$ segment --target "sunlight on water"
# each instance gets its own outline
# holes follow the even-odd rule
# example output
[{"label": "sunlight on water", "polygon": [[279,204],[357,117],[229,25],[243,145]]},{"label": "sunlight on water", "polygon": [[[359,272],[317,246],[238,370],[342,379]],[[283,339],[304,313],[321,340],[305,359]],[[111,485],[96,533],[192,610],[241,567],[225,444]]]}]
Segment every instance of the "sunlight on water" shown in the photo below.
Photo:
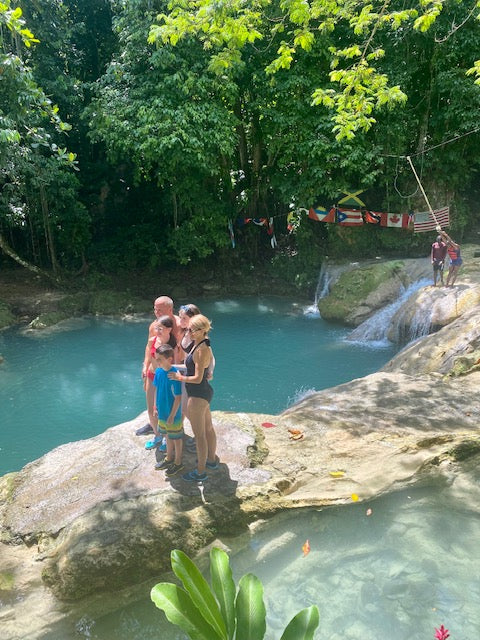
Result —
[{"label": "sunlight on water", "polygon": [[[315,638],[327,640],[428,640],[433,637],[433,629],[443,624],[450,629],[452,640],[475,640],[480,623],[480,556],[477,543],[480,538],[479,489],[480,472],[473,469],[465,487],[446,486],[444,482],[400,492],[370,502],[323,509],[288,512],[256,524],[251,531],[234,540],[223,540],[232,550],[230,555],[236,582],[245,573],[252,572],[262,580],[267,614],[267,640],[277,640],[290,619],[302,608],[315,604],[320,608],[320,625]],[[149,599],[123,609],[121,616],[112,614],[96,621],[84,637],[123,640],[177,640],[185,637],[169,624]],[[304,558],[301,547],[308,537],[312,551]],[[457,482],[466,483],[465,477]]]}]

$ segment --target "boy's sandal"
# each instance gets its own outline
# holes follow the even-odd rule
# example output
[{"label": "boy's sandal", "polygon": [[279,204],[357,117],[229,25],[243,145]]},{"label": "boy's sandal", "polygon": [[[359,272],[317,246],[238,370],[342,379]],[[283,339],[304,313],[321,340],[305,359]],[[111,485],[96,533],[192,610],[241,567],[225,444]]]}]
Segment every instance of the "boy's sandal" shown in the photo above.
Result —
[{"label": "boy's sandal", "polygon": [[178,465],[174,463],[167,468],[166,472],[166,476],[169,477],[174,475],[184,469],[184,465],[180,463]]},{"label": "boy's sandal", "polygon": [[168,460],[166,457],[163,461],[156,464],[155,465],[155,470],[162,470],[167,469],[175,462],[172,460]]}]

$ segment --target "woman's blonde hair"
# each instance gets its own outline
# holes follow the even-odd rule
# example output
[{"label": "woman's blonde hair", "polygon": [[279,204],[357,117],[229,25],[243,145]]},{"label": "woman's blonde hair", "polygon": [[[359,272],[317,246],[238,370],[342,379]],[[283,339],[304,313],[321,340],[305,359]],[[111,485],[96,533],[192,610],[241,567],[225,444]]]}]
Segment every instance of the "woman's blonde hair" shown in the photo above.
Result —
[{"label": "woman's blonde hair", "polygon": [[207,333],[211,330],[212,326],[210,320],[205,316],[201,314],[196,314],[198,315],[194,315],[190,321],[190,330],[194,329],[198,329],[203,331]]}]

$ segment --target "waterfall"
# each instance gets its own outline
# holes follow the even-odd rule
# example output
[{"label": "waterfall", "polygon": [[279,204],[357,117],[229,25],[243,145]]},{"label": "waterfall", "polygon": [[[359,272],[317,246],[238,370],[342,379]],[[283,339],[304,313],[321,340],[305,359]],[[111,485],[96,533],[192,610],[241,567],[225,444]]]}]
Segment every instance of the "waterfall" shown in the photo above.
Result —
[{"label": "waterfall", "polygon": [[355,267],[359,263],[350,263],[342,265],[335,265],[329,264],[327,260],[322,263],[316,287],[314,302],[303,310],[305,315],[320,317],[318,306],[318,301],[327,296],[333,283],[337,281],[340,275],[344,272]]},{"label": "waterfall", "polygon": [[[352,331],[346,339],[352,341],[369,344],[369,346],[378,347],[391,345],[387,337],[391,322],[395,314],[402,306],[415,292],[429,284],[430,280],[426,279],[422,279],[409,285],[408,287],[403,289],[398,299],[385,307],[382,308]],[[430,326],[430,315],[425,312],[428,311],[423,309],[416,312],[415,319],[419,318],[412,326],[411,334],[407,341],[410,341],[428,333]],[[425,334],[420,332],[425,330]]]}]

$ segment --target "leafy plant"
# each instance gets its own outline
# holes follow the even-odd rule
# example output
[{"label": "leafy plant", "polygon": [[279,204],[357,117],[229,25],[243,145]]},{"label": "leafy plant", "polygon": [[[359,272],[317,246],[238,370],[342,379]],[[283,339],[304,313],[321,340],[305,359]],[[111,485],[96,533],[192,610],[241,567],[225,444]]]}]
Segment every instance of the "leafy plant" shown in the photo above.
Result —
[{"label": "leafy plant", "polygon": [[[246,574],[240,579],[237,590],[233,578],[228,556],[225,552],[217,548],[212,548],[210,555],[210,564],[211,588],[195,564],[186,554],[179,550],[171,550],[171,563],[173,571],[183,584],[184,589],[172,583],[160,583],[152,588],[151,597],[156,606],[164,611],[168,620],[179,627],[193,640],[263,640],[266,630],[266,612],[263,600],[263,587],[261,581],[252,574]],[[294,616],[285,629],[280,640],[311,640],[319,622],[318,608],[313,605],[302,610]]]}]

